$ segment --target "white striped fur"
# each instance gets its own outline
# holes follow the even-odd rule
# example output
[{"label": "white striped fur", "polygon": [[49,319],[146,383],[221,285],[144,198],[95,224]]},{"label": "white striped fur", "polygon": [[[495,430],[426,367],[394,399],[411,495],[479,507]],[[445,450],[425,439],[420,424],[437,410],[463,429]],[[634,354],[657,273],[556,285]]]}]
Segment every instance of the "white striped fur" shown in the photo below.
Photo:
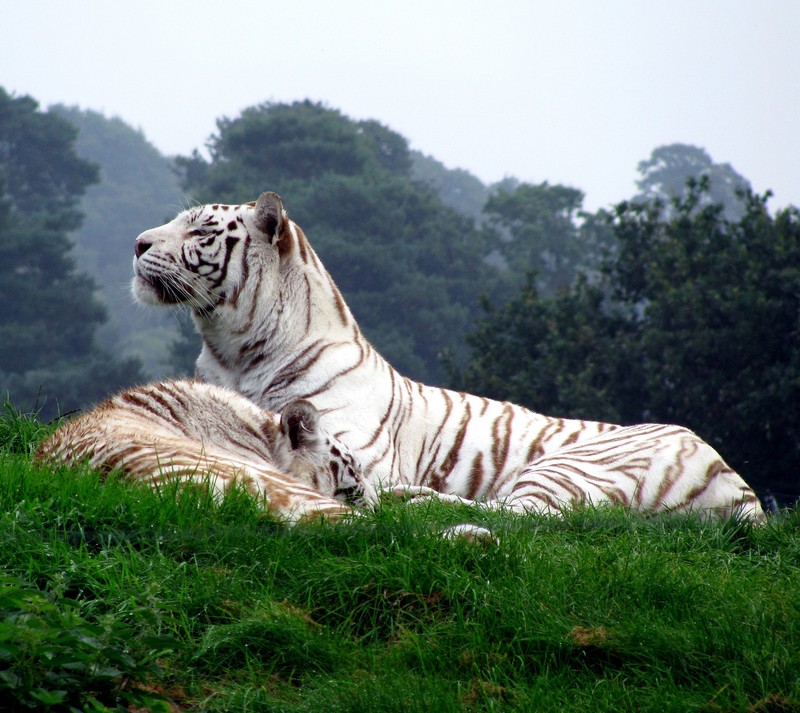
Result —
[{"label": "white striped fur", "polygon": [[307,399],[319,409],[322,424],[353,451],[374,486],[412,494],[432,493],[519,510],[552,513],[586,504],[617,503],[643,512],[696,511],[721,518],[737,514],[762,522],[764,516],[756,495],[711,446],[683,427],[667,425],[619,426],[613,424],[548,417],[516,405],[418,384],[398,374],[364,338],[346,303],[299,227],[289,220],[279,196],[266,192],[254,203],[242,205],[208,205],[185,211],[168,224],[142,233],[136,241],[133,292],[141,302],[189,305],[204,344],[195,369],[198,379],[235,389],[264,408],[280,410],[296,399]]},{"label": "white striped fur", "polygon": [[316,409],[307,401],[294,401],[280,415],[260,409],[235,391],[199,382],[187,380],[161,382],[124,390],[88,412],[63,424],[37,451],[37,460],[52,463],[86,463],[91,467],[106,470],[119,470],[129,478],[156,486],[167,480],[209,485],[218,497],[236,481],[262,500],[268,510],[292,522],[314,515],[338,516],[351,511],[351,505],[375,501],[374,491],[360,479],[358,466],[345,447],[320,430]]}]

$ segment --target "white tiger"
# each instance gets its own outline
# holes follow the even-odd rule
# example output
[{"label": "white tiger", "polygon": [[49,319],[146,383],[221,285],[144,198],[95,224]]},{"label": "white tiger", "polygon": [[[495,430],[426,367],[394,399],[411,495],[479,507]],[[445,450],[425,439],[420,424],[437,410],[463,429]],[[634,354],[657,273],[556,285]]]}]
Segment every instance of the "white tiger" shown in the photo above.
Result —
[{"label": "white tiger", "polygon": [[352,511],[352,506],[373,503],[376,499],[373,488],[361,478],[360,468],[346,448],[320,428],[317,410],[307,401],[294,401],[279,414],[262,410],[241,395],[228,389],[189,380],[158,382],[121,391],[89,412],[64,423],[39,446],[35,459],[50,463],[85,463],[102,470],[119,470],[132,479],[157,485],[167,480],[207,484],[218,497],[236,481],[264,502],[268,510],[293,522],[319,513],[333,518]]},{"label": "white tiger", "polygon": [[765,518],[756,495],[711,446],[683,427],[667,425],[629,426],[549,417],[510,403],[423,385],[399,375],[364,338],[342,296],[299,227],[289,219],[278,195],[264,192],[256,202],[240,205],[206,205],[184,211],[168,224],[142,233],[135,241],[133,294],[143,303],[189,305],[204,344],[195,369],[198,379],[235,389],[265,408],[279,410],[300,398],[316,405],[323,425],[349,447],[363,465],[365,475],[377,488],[415,495],[426,494],[525,511],[553,513],[587,504],[617,503],[643,512],[698,511],[714,517],[745,516],[759,523]]}]

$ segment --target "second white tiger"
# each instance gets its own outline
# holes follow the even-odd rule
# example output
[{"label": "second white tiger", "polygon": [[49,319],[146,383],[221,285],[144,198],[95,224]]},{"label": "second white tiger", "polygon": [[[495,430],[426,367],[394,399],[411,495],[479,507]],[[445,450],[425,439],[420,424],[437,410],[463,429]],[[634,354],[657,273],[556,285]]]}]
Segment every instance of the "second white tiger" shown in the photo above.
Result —
[{"label": "second white tiger", "polygon": [[156,486],[168,481],[209,485],[217,496],[237,482],[259,498],[271,512],[292,522],[317,513],[335,517],[352,511],[352,506],[373,503],[377,498],[369,483],[362,480],[360,468],[345,446],[321,430],[317,411],[307,400],[290,403],[280,415],[260,409],[238,393],[212,385],[187,380],[159,382],[122,391],[88,412],[65,423],[38,448],[37,460],[52,463],[85,463],[94,468],[120,471],[130,479]]}]

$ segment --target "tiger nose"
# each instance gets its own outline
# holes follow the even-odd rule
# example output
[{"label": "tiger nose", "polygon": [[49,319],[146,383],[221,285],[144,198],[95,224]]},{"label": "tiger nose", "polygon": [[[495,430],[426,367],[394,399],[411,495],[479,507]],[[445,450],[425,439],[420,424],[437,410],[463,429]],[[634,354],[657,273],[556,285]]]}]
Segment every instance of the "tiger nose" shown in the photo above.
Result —
[{"label": "tiger nose", "polygon": [[145,253],[148,249],[152,247],[152,242],[149,241],[139,236],[135,241],[134,247],[135,255],[138,258]]}]

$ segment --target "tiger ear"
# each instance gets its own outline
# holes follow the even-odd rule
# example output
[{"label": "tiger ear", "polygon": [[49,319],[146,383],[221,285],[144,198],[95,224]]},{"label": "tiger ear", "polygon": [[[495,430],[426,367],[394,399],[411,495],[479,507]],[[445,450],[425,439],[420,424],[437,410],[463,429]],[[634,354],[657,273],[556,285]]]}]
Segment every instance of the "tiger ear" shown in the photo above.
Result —
[{"label": "tiger ear", "polygon": [[309,401],[299,400],[290,404],[281,412],[280,425],[281,431],[289,440],[293,450],[312,447],[317,444],[319,437],[318,431],[319,419],[319,414],[317,410]]},{"label": "tiger ear", "polygon": [[258,229],[267,236],[271,243],[275,243],[279,239],[287,220],[287,216],[280,196],[273,192],[263,192],[256,201],[255,210],[255,224]]}]

